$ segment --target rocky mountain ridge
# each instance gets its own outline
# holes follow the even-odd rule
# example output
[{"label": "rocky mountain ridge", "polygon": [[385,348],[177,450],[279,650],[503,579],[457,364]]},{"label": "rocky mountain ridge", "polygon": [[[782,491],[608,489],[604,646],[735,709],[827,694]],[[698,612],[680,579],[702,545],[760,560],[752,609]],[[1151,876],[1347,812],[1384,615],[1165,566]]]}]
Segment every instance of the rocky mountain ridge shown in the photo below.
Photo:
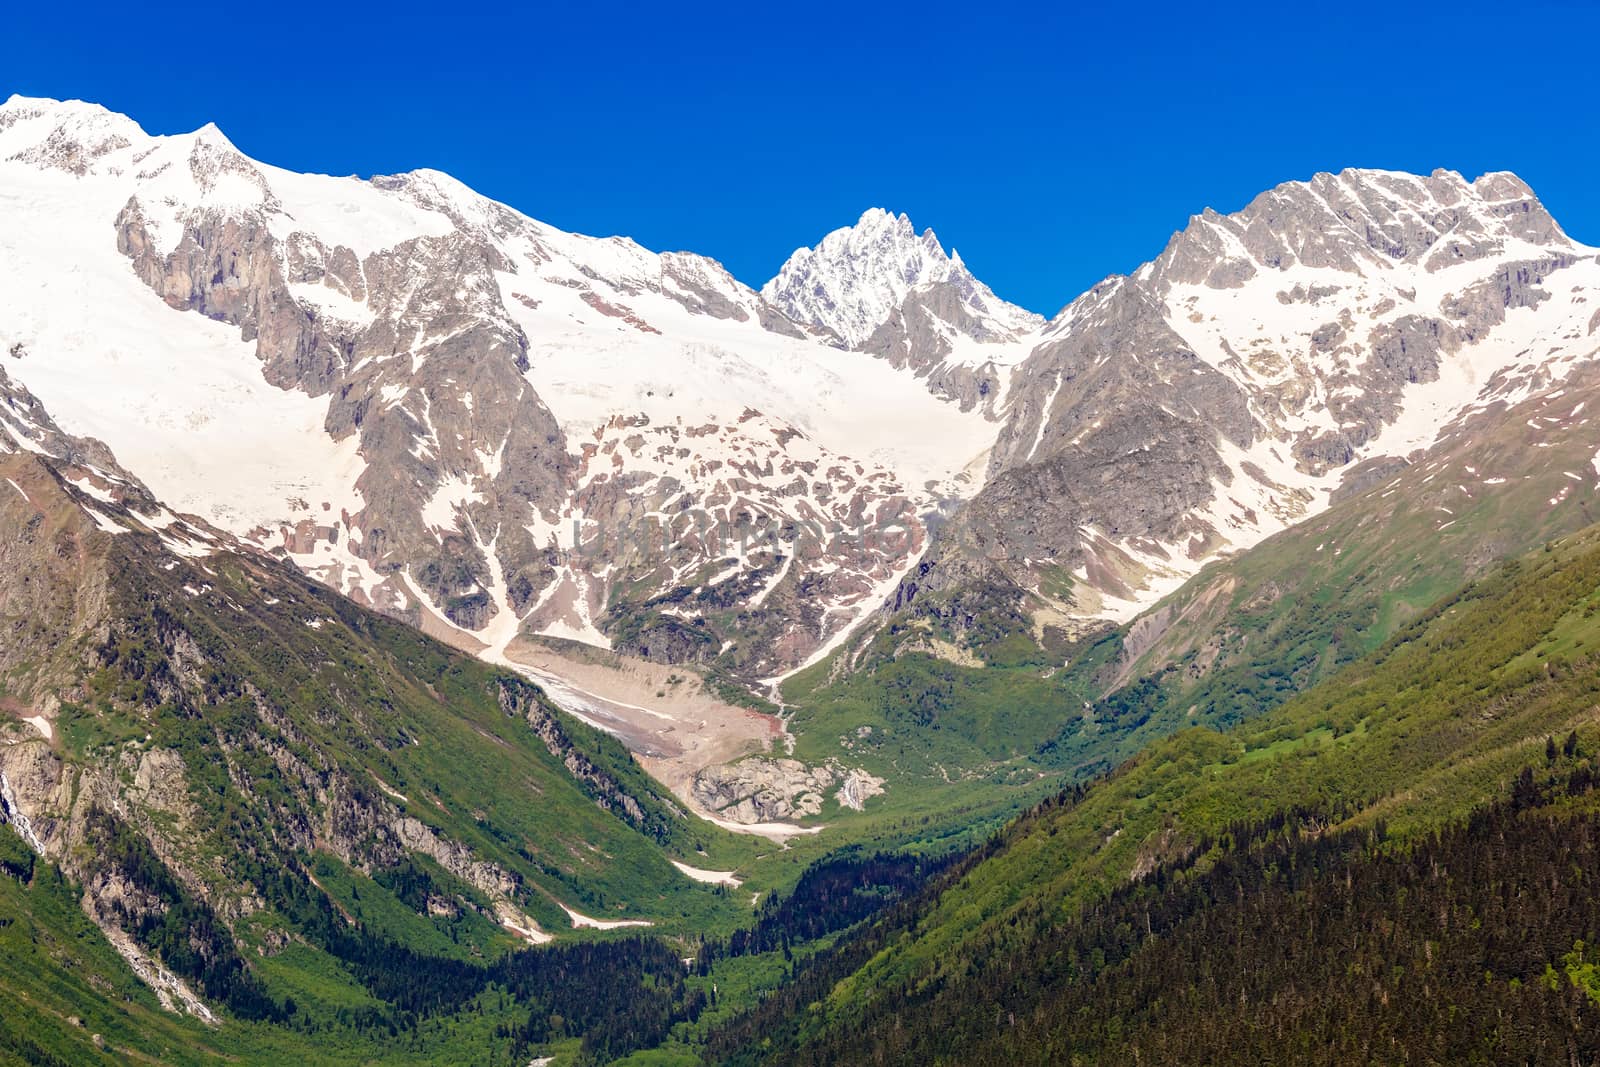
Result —
[{"label": "rocky mountain ridge", "polygon": [[924,379],[931,392],[955,401],[966,411],[978,407],[991,417],[998,417],[1012,366],[1032,347],[1044,318],[1003,301],[972,275],[955,251],[947,255],[931,228],[918,236],[908,216],[871,208],[853,225],[830,232],[815,248],[799,248],[761,290],[761,295],[791,318],[837,336],[848,346],[877,356]]},{"label": "rocky mountain ridge", "polygon": [[1044,328],[1039,345],[1018,365],[983,489],[961,512],[898,592],[896,602],[961,631],[983,614],[1021,613],[1035,628],[1071,636],[1098,619],[1132,618],[1221,552],[1236,552],[1323,509],[1335,494],[1365,485],[1430,444],[1442,426],[1467,412],[1508,406],[1556,383],[1600,352],[1593,296],[1600,288],[1596,251],[1569,239],[1524,184],[1506,173],[1469,181],[1443,170],[1427,178],[1376,171],[1348,171],[1280,185],[1234,215],[1197,215],[1154,262],[1091,289]]},{"label": "rocky mountain ridge", "polygon": [[1463,411],[1524,397],[1593,355],[1595,252],[1570,240],[1515,177],[1351,171],[1278,186],[1238,213],[1197,215],[1155,261],[1085,292],[1048,323],[1000,300],[910,219],[876,209],[795,256],[757,293],[706,258],[560,232],[428,170],[364,181],[293,174],[247,158],[214,127],[162,138],[93,105],[14,98],[0,108],[0,241],[7,284],[22,295],[0,326],[10,369],[77,435],[97,437],[160,498],[260,547],[277,550],[332,587],[497,661],[521,633],[570,638],[660,662],[691,663],[752,686],[823,658],[881,605],[918,614],[957,638],[997,611],[1041,641],[1136,615],[1221,552],[1236,551],[1323,508],[1353,469],[1364,477],[1427,444],[1437,427]]},{"label": "rocky mountain ridge", "polygon": [[[982,418],[902,385],[899,371],[824,344],[706,258],[562,233],[479,196],[441,173],[423,171],[365,181],[292,174],[246,158],[214,126],[177,137],[150,137],[129,120],[88,104],[12,99],[0,111],[8,263],[25,301],[2,328],[18,374],[61,416],[105,437],[170,498],[263,547],[276,547],[341,592],[493,654],[524,628],[651,656],[723,661],[746,678],[781,672],[815,654],[879,601],[925,544],[927,516],[969,492],[990,431]],[[145,397],[116,418],[85,378]],[[210,435],[227,454],[196,457],[195,440]],[[128,339],[141,333],[149,349],[137,367]],[[907,400],[886,413],[879,398],[898,392]],[[128,267],[158,301],[129,288]]]}]

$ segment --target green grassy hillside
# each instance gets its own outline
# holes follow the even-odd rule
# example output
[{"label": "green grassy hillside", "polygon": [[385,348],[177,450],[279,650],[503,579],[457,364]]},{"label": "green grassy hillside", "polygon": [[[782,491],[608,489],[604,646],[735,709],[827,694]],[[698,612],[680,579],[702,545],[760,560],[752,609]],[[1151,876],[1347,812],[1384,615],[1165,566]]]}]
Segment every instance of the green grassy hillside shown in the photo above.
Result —
[{"label": "green grassy hillside", "polygon": [[[1469,818],[1511,798],[1517,818],[1586,816],[1600,729],[1600,530],[1590,530],[1506,565],[1410,622],[1378,650],[1280,707],[1227,733],[1195,727],[1156,743],[1108,778],[1035,811],[1011,826],[975,861],[870,939],[867,954],[815,988],[795,1016],[795,1045],[774,1044],[770,1062],[801,1062],[800,1049],[837,1050],[847,1034],[858,1048],[880,1047],[894,1063],[905,1049],[938,1062],[973,1062],[950,1034],[997,1030],[996,1013],[1037,1011],[1052,1019],[1039,992],[1063,982],[1100,981],[1108,962],[1041,950],[1041,937],[1060,950],[1136,884],[1154,886],[1121,921],[1124,953],[1159,935],[1130,923],[1250,853],[1252,840],[1276,835],[1287,850],[1273,863],[1296,863],[1294,848],[1325,838],[1369,843],[1375,855],[1404,856],[1432,835],[1461,833]],[[1177,942],[1194,966],[1220,967],[1212,940]],[[1569,939],[1558,954],[1542,943],[1551,968],[1588,974]],[[1091,1062],[1122,1062],[1128,1048],[1101,1031]],[[1486,845],[1478,839],[1457,841],[1462,853],[1476,855],[1514,831],[1502,831]],[[1458,996],[1460,975],[1418,979],[1444,984],[1438,995]],[[1498,978],[1524,985],[1544,976],[1543,966]],[[1038,1043],[1010,1048],[1055,1049],[1048,1028],[1031,1030]],[[888,1035],[897,1026],[922,1035],[908,1045]],[[1550,928],[1558,940],[1572,936],[1571,916]],[[919,1031],[916,1020],[947,1020],[943,1031]],[[1269,939],[1255,943],[1263,957],[1275,950]],[[1460,878],[1479,879],[1477,869],[1464,865]],[[1587,878],[1579,864],[1569,876]]]},{"label": "green grassy hillside", "polygon": [[[19,491],[0,496],[6,636],[0,674],[0,765],[7,778],[6,817],[40,841],[40,856],[5,829],[13,869],[0,883],[0,936],[15,939],[5,994],[18,1009],[2,1039],[21,1054],[82,1062],[93,1036],[158,1060],[219,1050],[258,1062],[316,1050],[319,1061],[511,1062],[530,1009],[583,991],[555,1035],[631,1049],[695,1007],[699,994],[684,984],[680,948],[750,920],[750,893],[772,888],[758,878],[739,896],[681,875],[668,859],[739,866],[770,845],[727,834],[684,814],[615,740],[563,715],[533,686],[352,603],[285,565],[249,554],[180,552],[133,509],[83,498],[46,461],[10,454],[0,464]],[[220,1022],[165,1011],[107,941],[108,935],[184,984]],[[661,938],[637,943],[640,927],[607,931],[580,925],[566,909],[602,921],[636,920]],[[531,928],[573,945],[522,952]],[[45,715],[50,737],[22,720]]]}]

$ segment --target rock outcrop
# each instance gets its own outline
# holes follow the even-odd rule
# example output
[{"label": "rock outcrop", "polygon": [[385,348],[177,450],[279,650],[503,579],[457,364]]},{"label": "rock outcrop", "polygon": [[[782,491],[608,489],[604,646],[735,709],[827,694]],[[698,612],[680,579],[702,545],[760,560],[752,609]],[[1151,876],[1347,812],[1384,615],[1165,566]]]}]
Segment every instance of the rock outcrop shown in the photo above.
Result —
[{"label": "rock outcrop", "polygon": [[1072,303],[1040,333],[1040,342],[1014,370],[984,487],[939,534],[925,559],[903,581],[889,608],[920,612],[950,631],[971,628],[980,617],[1013,628],[1019,619],[1122,619],[1153,603],[1218,553],[1247,547],[1395,468],[1461,413],[1515,401],[1593,355],[1581,327],[1590,296],[1600,285],[1595,252],[1568,239],[1525,185],[1509,174],[1490,174],[1471,182],[1443,170],[1425,178],[1376,171],[1349,171],[1279,186],[1232,216],[1207,211],[1174,236],[1162,255],[1127,277],[1111,277]]},{"label": "rock outcrop", "polygon": [[733,823],[752,824],[791,821],[822,815],[829,795],[842,807],[860,811],[869,797],[883,793],[883,781],[858,768],[847,768],[835,759],[814,767],[788,758],[750,757],[737,762],[707,768],[694,777],[692,795],[701,808]]}]

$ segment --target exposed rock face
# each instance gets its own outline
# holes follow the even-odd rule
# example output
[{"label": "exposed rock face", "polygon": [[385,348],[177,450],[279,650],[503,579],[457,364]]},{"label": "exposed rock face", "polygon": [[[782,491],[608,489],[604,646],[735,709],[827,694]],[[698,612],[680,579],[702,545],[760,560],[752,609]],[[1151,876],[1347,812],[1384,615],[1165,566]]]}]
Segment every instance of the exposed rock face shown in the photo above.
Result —
[{"label": "exposed rock face", "polygon": [[[836,633],[842,620],[828,617],[830,605],[873,606],[904,565],[926,548],[925,514],[939,507],[939,494],[904,484],[892,471],[831,453],[786,425],[750,408],[731,424],[657,425],[642,417],[612,421],[598,435],[597,447],[586,446],[574,508],[585,517],[577,549],[562,556],[562,582],[601,622],[617,650],[659,662],[717,662],[754,678],[775,674],[800,661],[815,647],[808,635]],[[614,575],[609,604],[594,596],[607,569]]]},{"label": "exposed rock face", "polygon": [[798,819],[822,814],[830,789],[839,805],[861,811],[865,799],[882,792],[883,781],[859,769],[846,769],[836,761],[813,767],[792,759],[751,757],[735,763],[708,768],[696,775],[691,792],[698,804],[722,818],[745,825]]},{"label": "exposed rock face", "polygon": [[872,208],[855,225],[831,232],[814,248],[797,249],[761,294],[791,318],[830,332],[851,348],[877,356],[925,381],[931,392],[958,403],[964,411],[978,408],[993,416],[998,412],[1009,368],[1026,354],[1031,337],[1043,323],[1043,318],[1004,302],[969,272],[957,254],[947,255],[931,229],[917,236],[908,217]]},{"label": "exposed rock face", "polygon": [[[524,719],[544,743],[550,754],[562,762],[569,775],[586,789],[600,807],[615,814],[641,832],[657,837],[662,836],[664,827],[655,823],[636,797],[632,796],[610,775],[573,744],[563,725],[546,704],[535,698],[531,690],[524,686],[513,687],[502,684],[498,691],[499,702],[507,714]],[[669,813],[681,818],[683,813],[669,805]]]},{"label": "exposed rock face", "polygon": [[154,500],[146,487],[131,473],[121,467],[109,448],[99,440],[64,433],[36,397],[21,383],[12,378],[0,366],[0,453],[30,452],[41,453],[59,460],[86,478],[92,475],[96,485],[124,500],[134,501],[143,506],[154,506]]},{"label": "exposed rock face", "polygon": [[[843,357],[831,329],[794,320],[706,258],[559,232],[428,170],[362,181],[290,174],[247,158],[213,126],[179,137],[150,137],[129,120],[90,105],[14,99],[0,108],[0,161],[29,199],[0,237],[25,254],[19,272],[48,273],[59,258],[83,258],[110,279],[131,271],[171,309],[228,324],[253,351],[256,367],[207,368],[213,380],[250,373],[297,397],[317,398],[324,443],[297,442],[279,466],[252,454],[255,481],[208,517],[261,547],[280,548],[308,572],[354,598],[496,654],[521,629],[761,675],[792,669],[859,619],[926,545],[925,518],[971,490],[970,465],[988,443],[979,402],[994,403],[998,371],[951,372],[940,378],[973,414],[920,397],[922,418],[882,406],[885,394],[920,391],[908,374]],[[75,417],[99,414],[47,371],[82,358],[83,337],[109,349],[134,315],[145,334],[203,334],[206,359],[232,357],[225,335],[163,310],[159,322],[124,293],[120,313],[97,317],[94,307],[0,322],[0,336],[19,376]],[[907,264],[921,302],[966,330],[999,340],[1030,317],[1003,306],[927,236],[927,269]],[[177,422],[149,409],[113,447],[147,449]],[[104,220],[63,256],[47,212]],[[863,546],[858,531],[888,517],[909,527],[903,536]],[[194,449],[176,433],[155,464]],[[51,323],[86,311],[82,328],[69,335]],[[133,359],[80,371],[127,375]],[[216,406],[196,397],[188,419],[205,420]],[[917,319],[916,329],[941,344],[938,321]],[[250,427],[251,437],[277,448],[270,427]],[[308,455],[317,470],[297,469],[289,454]],[[750,551],[721,549],[711,530]],[[928,460],[921,436],[941,443]]]},{"label": "exposed rock face", "polygon": [[[141,277],[173,307],[230,322],[256,343],[266,378],[280,387],[330,397],[325,429],[337,440],[357,433],[366,466],[354,486],[365,506],[332,522],[332,535],[381,576],[404,568],[454,624],[479,630],[501,609],[481,591],[492,582],[485,549],[493,545],[513,610],[524,611],[550,574],[527,528],[553,519],[570,489],[571,462],[560,426],[526,380],[528,339],[504,307],[493,273],[511,266],[494,246],[463,232],[414,237],[365,256],[302,231],[275,237],[268,218],[285,210],[258,169],[219,136],[196,141],[186,162],[196,183],[205,188],[228,176],[260,191],[259,207],[246,213],[200,207],[178,214],[181,237],[166,251],[149,221],[158,212],[135,193],[117,220],[117,243]],[[442,529],[423,506],[453,485],[475,495],[452,528]],[[386,185],[404,196],[411,186],[400,178]]]},{"label": "exposed rock face", "polygon": [[[540,870],[519,853],[462,830],[504,818],[503,796],[482,793],[452,760],[516,759],[517,810],[561,796],[567,814],[592,802],[606,825],[668,841],[686,813],[580,744],[534,686],[478,669],[480,691],[452,690],[448,707],[431,679],[402,666],[443,654],[407,629],[358,610],[269,556],[152,504],[139,486],[72,460],[94,449],[62,433],[41,406],[14,387],[1,401],[7,435],[0,438],[0,648],[0,815],[30,847],[84,886],[83,908],[169,1007],[212,1019],[211,1007],[157,957],[149,932],[177,907],[214,919],[191,948],[207,960],[237,950],[229,934],[239,920],[273,908],[289,930],[298,919],[274,888],[293,881],[322,892],[300,858],[319,853],[373,876],[424,855],[451,878],[419,905],[435,915],[475,910],[532,939],[548,939],[522,909],[533,907]],[[577,840],[604,854],[607,829],[551,827],[562,854],[578,855]],[[440,749],[426,783],[407,776],[405,757],[423,738]],[[64,745],[52,724],[69,701],[82,741]],[[476,700],[486,729],[461,710]]]},{"label": "exposed rock face", "polygon": [[[890,607],[922,611],[956,630],[984,615],[1127,618],[1222,550],[1243,547],[1325,506],[1349,470],[1352,487],[1372,484],[1465,409],[1513,400],[1560,376],[1595,346],[1576,343],[1589,294],[1600,288],[1595,251],[1570,242],[1523,183],[1504,173],[1471,181],[1442,170],[1427,178],[1382,172],[1348,171],[1279,186],[1233,216],[1207,211],[1174,237],[1161,256],[1127,277],[1112,277],[1074,302],[1042,331],[1040,342],[1015,370],[984,488],[940,534],[928,556],[902,584]],[[977,588],[985,611],[970,610]]]},{"label": "exposed rock face", "polygon": [[[148,481],[194,462],[182,421],[204,422],[246,376],[276,386],[229,411],[312,412],[317,441],[283,442],[261,427],[244,427],[266,455],[229,455],[248,490],[204,517],[259,546],[276,548],[335,589],[498,658],[520,630],[582,640],[658,661],[705,663],[754,683],[823,656],[877,604],[913,605],[943,632],[989,615],[1069,632],[1138,612],[1218,553],[1243,547],[1323,507],[1350,471],[1353,485],[1420,447],[1463,409],[1523,396],[1534,382],[1560,379],[1594,329],[1595,251],[1572,243],[1516,177],[1348,171],[1273,188],[1236,214],[1198,214],[1152,263],[1086,292],[1049,323],[1001,301],[929,232],[877,209],[801,251],[757,294],[707,258],[559,232],[429,171],[359,181],[290,174],[246,158],[213,127],[164,139],[91,105],[13,99],[0,108],[1,282],[20,291],[33,274],[72,280],[81,261],[97,283],[70,308],[46,307],[59,284],[0,313],[0,354],[71,430],[92,425]],[[120,424],[73,385],[70,369],[116,395],[140,385],[131,336],[185,335],[211,384],[172,418],[152,400]],[[107,454],[83,452],[80,462],[109,473]]]},{"label": "exposed rock face", "polygon": [[0,525],[0,617],[5,620],[4,640],[0,640],[0,674],[7,678],[0,711],[52,720],[63,699],[72,699],[76,664],[89,644],[107,639],[105,623],[110,578],[102,550],[108,535],[85,509],[100,505],[124,511],[132,518],[171,529],[178,544],[213,535],[177,519],[153,501],[146,487],[118,465],[101,442],[64,434],[37,399],[0,369],[0,504],[11,520]]}]

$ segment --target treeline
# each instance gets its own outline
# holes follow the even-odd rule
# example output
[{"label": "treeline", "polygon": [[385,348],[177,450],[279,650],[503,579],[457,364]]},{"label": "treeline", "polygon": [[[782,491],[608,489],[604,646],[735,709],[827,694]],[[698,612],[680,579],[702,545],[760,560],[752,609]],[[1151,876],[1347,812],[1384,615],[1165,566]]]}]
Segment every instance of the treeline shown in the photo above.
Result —
[{"label": "treeline", "polygon": [[[1356,832],[1322,833],[1339,813],[1300,810],[1232,829],[1185,861],[1118,890],[1071,921],[1060,921],[1046,901],[1013,918],[1008,936],[898,988],[876,990],[867,1005],[832,1005],[832,1017],[819,1029],[792,994],[824,1002],[838,977],[825,959],[796,976],[795,986],[713,1036],[707,1050],[712,1061],[738,1064],[937,1063],[982,1065],[1171,1063],[1338,1064],[1369,1062],[1448,1064],[1600,1062],[1600,956],[1593,948],[1600,926],[1593,904],[1600,875],[1600,815],[1591,809],[1595,772],[1570,739],[1547,745],[1547,767],[1523,771],[1508,798],[1402,848],[1378,825]],[[862,959],[890,933],[877,929],[839,954]],[[910,907],[898,920],[906,927],[918,914]]]},{"label": "treeline", "polygon": [[686,985],[687,975],[709,976],[716,960],[790,949],[847,929],[920,892],[929,880],[962,861],[956,854],[932,858],[905,854],[863,853],[853,848],[809,865],[789,895],[769,894],[755,923],[722,939],[701,939],[690,968],[661,937],[645,937],[527,950],[507,955],[487,970],[489,979],[515,998],[532,1002],[525,1024],[500,1029],[518,1059],[542,1043],[581,1035],[583,1058],[600,1063],[660,1043],[681,1023],[694,1023],[711,1003],[702,985]]},{"label": "treeline", "polygon": [[[205,997],[242,1019],[264,1021],[308,1033],[342,1030],[381,1039],[416,1033],[420,1023],[433,1018],[455,1026],[480,1010],[475,1002],[493,989],[520,1006],[527,1011],[521,1023],[502,1023],[493,1031],[513,1060],[523,1061],[545,1043],[580,1037],[584,1062],[601,1063],[663,1042],[679,1024],[697,1022],[710,1002],[703,983],[689,980],[707,975],[718,959],[781,951],[845,930],[919,893],[930,880],[971,859],[850,852],[820,860],[805,871],[790,894],[769,896],[754,924],[723,939],[701,940],[693,966],[686,966],[679,949],[658,936],[562,944],[511,951],[488,963],[432,955],[378,934],[344,916],[294,856],[277,852],[252,825],[231,826],[237,847],[229,867],[312,945],[328,953],[380,1003],[341,1011],[336,1021],[309,1018],[289,997],[279,1002],[268,995],[234,945],[231,934],[206,904],[190,895],[138,832],[105,810],[95,809],[88,820],[100,875],[118,878],[132,890],[115,898],[122,926]],[[435,888],[430,874],[412,862],[375,875],[401,900],[421,909]],[[1,854],[9,871],[29,856]],[[240,824],[252,822],[251,813],[240,811]]]},{"label": "treeline", "polygon": [[495,1036],[510,1040],[513,1057],[523,1063],[535,1045],[580,1035],[582,1054],[586,1061],[605,1063],[633,1051],[661,1044],[679,1022],[696,1022],[708,1004],[706,992],[685,982],[686,968],[675,950],[659,937],[635,937],[622,940],[559,945],[508,954],[487,970],[487,978],[518,1000],[531,1003],[525,1024],[501,1027]]},{"label": "treeline", "polygon": [[[293,857],[262,854],[260,844],[243,835],[232,865],[305,939],[334,958],[384,1007],[363,1006],[342,1012],[336,1027],[369,1036],[394,1038],[428,1018],[463,1018],[481,994],[495,986],[530,1008],[527,1026],[501,1029],[517,1055],[531,1042],[580,1035],[597,1056],[608,1057],[661,1042],[676,1023],[695,1020],[704,1006],[704,994],[687,986],[684,965],[672,948],[658,938],[573,944],[511,952],[486,964],[428,954],[374,933],[341,915]],[[225,1006],[234,1016],[316,1033],[329,1025],[304,1016],[291,998],[273,1000],[238,953],[230,932],[206,904],[188,893],[139,834],[109,813],[96,808],[87,821],[99,874],[120,879],[129,891],[106,898],[124,928],[209,1001]],[[405,867],[399,875],[402,890],[426,891],[420,871]]]},{"label": "treeline", "polygon": [[769,895],[755,924],[723,939],[701,939],[691,970],[669,943],[656,936],[524,950],[507,955],[486,970],[488,980],[518,1000],[531,1003],[525,1023],[498,1029],[497,1036],[510,1040],[513,1056],[519,1059],[543,1043],[580,1035],[584,1060],[599,1063],[660,1044],[681,1023],[694,1023],[711,1003],[702,983],[691,986],[685,980],[691,973],[707,977],[717,959],[789,950],[854,926],[896,904],[917,895],[930,880],[964,861],[959,855],[930,857],[849,850],[809,865],[789,895]]},{"label": "treeline", "polygon": [[782,951],[788,956],[793,946],[815,941],[866,920],[892,904],[917,893],[934,877],[959,860],[960,854],[952,853],[933,858],[901,853],[864,853],[852,848],[810,864],[788,896],[769,894],[753,927],[739,929],[723,940],[702,939],[696,961],[699,974],[706,975],[716,959]]},{"label": "treeline", "polygon": [[120,876],[130,891],[102,895],[100,906],[113,912],[124,929],[160,958],[173,973],[193,983],[203,998],[224,1004],[239,1018],[284,1024],[297,1012],[292,997],[278,1002],[268,995],[238,953],[230,931],[207,904],[187,892],[151,848],[145,838],[98,805],[88,812],[85,822],[86,843],[93,849],[95,869],[103,876]]},{"label": "treeline", "polygon": [[[711,1031],[703,1043],[703,1051],[709,1063],[779,1063],[800,1044],[803,1028],[821,1021],[810,1006],[824,1002],[837,983],[853,974],[891,942],[922,919],[937,900],[976,867],[1053,816],[1080,803],[1088,788],[1079,782],[1046,799],[1002,828],[978,847],[931,861],[916,892],[907,892],[887,904],[832,945],[808,957],[789,974],[781,987],[767,994],[753,1007]],[[821,860],[806,872],[829,865],[833,860]]]}]

